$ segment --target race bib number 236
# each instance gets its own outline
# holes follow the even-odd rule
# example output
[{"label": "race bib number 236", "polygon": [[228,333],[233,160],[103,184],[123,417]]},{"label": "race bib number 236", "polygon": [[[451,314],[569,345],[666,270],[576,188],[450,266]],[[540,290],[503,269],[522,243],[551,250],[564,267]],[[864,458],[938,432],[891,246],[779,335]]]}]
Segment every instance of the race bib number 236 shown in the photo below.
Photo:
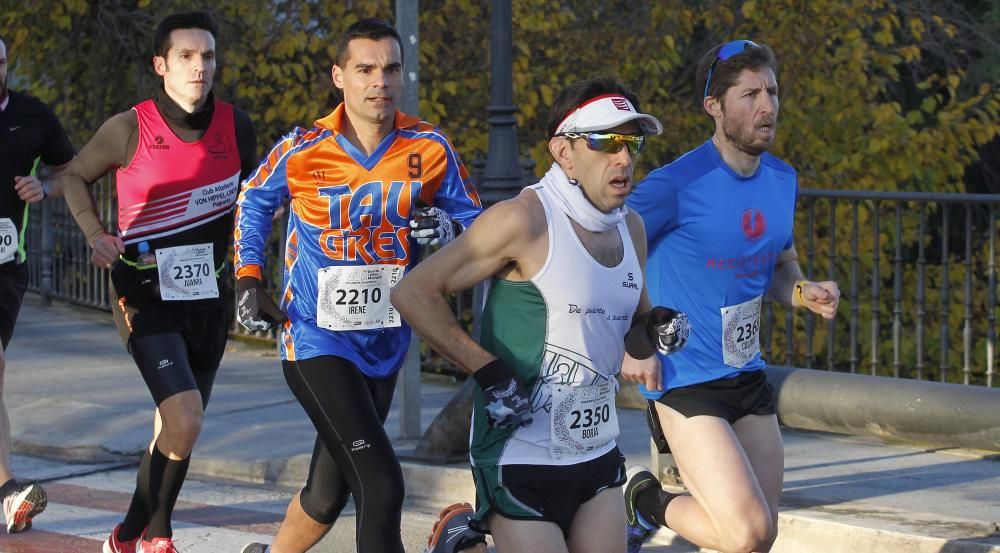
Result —
[{"label": "race bib number 236", "polygon": [[761,304],[762,296],[758,296],[748,301],[737,305],[721,308],[722,328],[722,342],[723,360],[726,365],[737,368],[741,368],[760,353],[759,337]]}]

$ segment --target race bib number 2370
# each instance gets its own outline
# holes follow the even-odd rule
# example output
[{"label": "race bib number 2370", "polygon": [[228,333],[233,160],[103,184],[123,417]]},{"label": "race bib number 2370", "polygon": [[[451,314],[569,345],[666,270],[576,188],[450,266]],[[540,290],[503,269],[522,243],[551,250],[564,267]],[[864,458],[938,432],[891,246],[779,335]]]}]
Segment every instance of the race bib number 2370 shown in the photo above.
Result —
[{"label": "race bib number 2370", "polygon": [[165,301],[180,301],[219,298],[219,291],[214,266],[214,247],[212,243],[199,244],[157,249],[155,253],[159,274],[159,283],[161,299]]}]

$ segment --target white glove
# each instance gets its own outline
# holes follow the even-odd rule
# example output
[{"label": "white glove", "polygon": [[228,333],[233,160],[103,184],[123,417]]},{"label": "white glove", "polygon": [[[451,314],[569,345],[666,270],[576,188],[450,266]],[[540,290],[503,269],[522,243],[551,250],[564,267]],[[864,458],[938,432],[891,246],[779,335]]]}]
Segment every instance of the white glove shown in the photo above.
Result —
[{"label": "white glove", "polygon": [[458,224],[452,220],[448,213],[438,207],[419,207],[413,210],[409,224],[411,229],[410,233],[420,246],[437,245],[444,245],[453,240],[458,235],[457,228]]}]

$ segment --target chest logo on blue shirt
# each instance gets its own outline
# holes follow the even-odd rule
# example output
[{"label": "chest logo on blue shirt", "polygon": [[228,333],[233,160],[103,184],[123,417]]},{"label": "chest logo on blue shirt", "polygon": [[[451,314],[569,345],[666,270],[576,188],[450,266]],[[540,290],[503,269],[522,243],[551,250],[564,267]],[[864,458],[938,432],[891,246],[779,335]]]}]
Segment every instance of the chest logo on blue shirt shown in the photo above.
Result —
[{"label": "chest logo on blue shirt", "polygon": [[764,235],[767,225],[766,219],[762,211],[756,208],[748,208],[743,211],[740,220],[741,228],[745,237],[750,241],[755,241],[759,239]]}]

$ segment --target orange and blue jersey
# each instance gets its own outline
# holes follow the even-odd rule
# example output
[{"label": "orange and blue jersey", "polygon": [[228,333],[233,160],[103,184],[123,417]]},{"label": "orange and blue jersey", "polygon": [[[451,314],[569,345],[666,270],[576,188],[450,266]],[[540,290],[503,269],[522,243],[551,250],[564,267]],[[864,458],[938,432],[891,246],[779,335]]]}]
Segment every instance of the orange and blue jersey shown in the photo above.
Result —
[{"label": "orange and blue jersey", "polygon": [[236,275],[261,278],[266,240],[274,213],[288,198],[290,210],[285,247],[283,289],[279,303],[289,319],[281,333],[281,353],[285,361],[333,354],[353,362],[364,374],[377,378],[391,375],[400,369],[408,346],[410,331],[405,325],[366,330],[328,330],[317,325],[318,273],[326,267],[368,265],[413,266],[419,253],[409,234],[410,213],[420,204],[441,208],[466,228],[483,208],[464,166],[447,137],[435,126],[397,111],[394,129],[369,157],[340,133],[344,109],[343,103],[328,116],[316,121],[312,129],[297,128],[278,141],[256,171],[244,181],[237,205],[235,237]]}]

